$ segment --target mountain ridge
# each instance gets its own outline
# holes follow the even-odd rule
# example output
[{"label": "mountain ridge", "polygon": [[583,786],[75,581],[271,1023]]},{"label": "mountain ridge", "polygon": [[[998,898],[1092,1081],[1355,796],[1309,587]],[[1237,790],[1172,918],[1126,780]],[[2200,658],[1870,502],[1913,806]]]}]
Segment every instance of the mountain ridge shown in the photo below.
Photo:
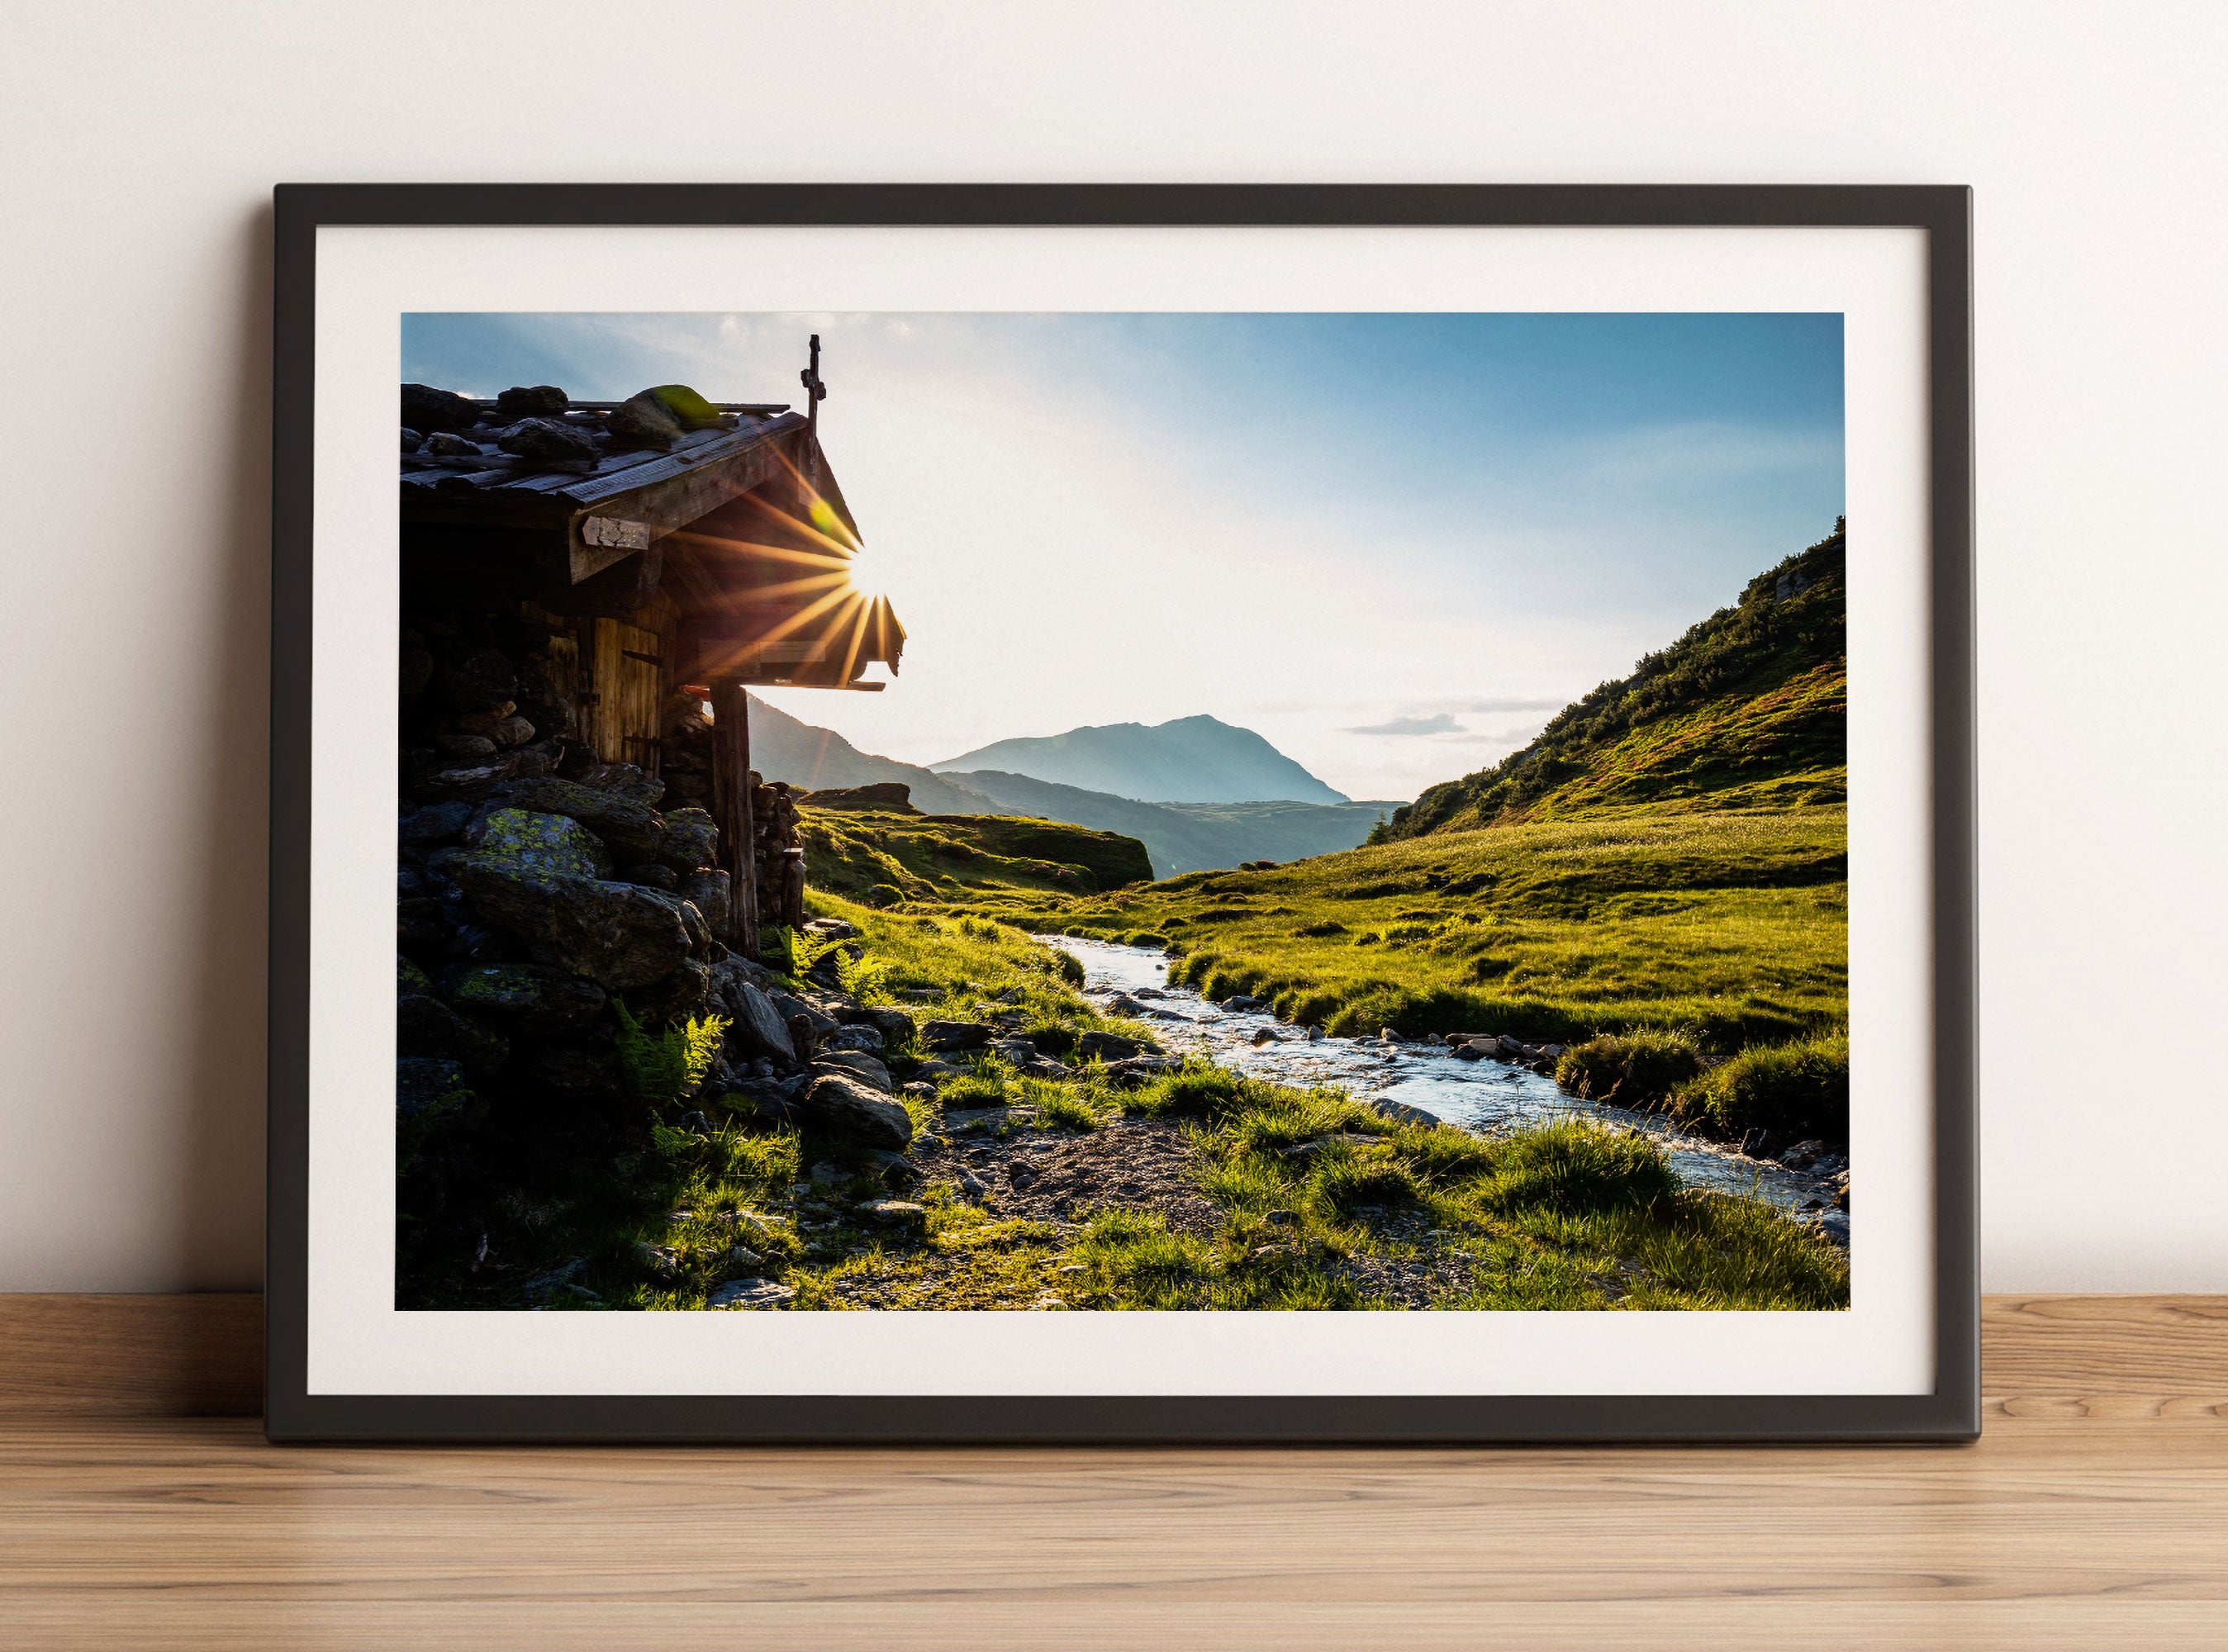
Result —
[{"label": "mountain ridge", "polygon": [[897,781],[910,787],[912,805],[930,815],[970,816],[1017,815],[1132,836],[1144,844],[1156,876],[1232,868],[1251,860],[1287,861],[1357,847],[1397,802],[1344,801],[1333,804],[1277,799],[1257,803],[1159,804],[996,771],[946,774],[860,750],[837,733],[804,722],[752,695],[750,699],[752,766],[766,778],[781,780],[810,791]]},{"label": "mountain ridge", "polygon": [[1427,789],[1370,838],[1373,843],[1499,824],[1610,814],[1637,808],[1781,809],[1846,803],[1846,519],[1824,539],[1755,576],[1733,605],[1715,611],[1664,649],[1644,656],[1626,676],[1604,683],[1558,713],[1532,742],[1489,767]]},{"label": "mountain ridge", "polygon": [[1202,714],[1149,726],[1134,722],[1079,727],[1055,735],[1006,739],[927,766],[938,774],[996,771],[1140,802],[1160,804],[1225,804],[1284,801],[1343,805],[1354,801],[1325,784],[1257,733]]}]

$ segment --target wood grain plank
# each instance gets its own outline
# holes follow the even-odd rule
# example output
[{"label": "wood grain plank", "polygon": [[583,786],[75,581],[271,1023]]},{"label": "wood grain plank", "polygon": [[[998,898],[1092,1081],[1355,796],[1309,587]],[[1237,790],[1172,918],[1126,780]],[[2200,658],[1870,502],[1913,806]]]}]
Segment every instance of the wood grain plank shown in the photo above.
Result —
[{"label": "wood grain plank", "polygon": [[29,1644],[344,1647],[402,1644],[667,1648],[733,1636],[763,1645],[1047,1647],[1455,1646],[1725,1647],[2210,1645],[2228,1624],[2228,1431],[2016,1425],[1973,1447],[1207,1452],[272,1450],[244,1422],[106,1420],[0,1436],[0,1613]]},{"label": "wood grain plank", "polygon": [[271,1449],[251,1420],[114,1414],[240,1394],[253,1367],[255,1297],[0,1297],[0,1641],[33,1647],[670,1649],[706,1643],[855,1648],[2216,1648],[2228,1644],[2228,1299],[1998,1297],[1985,1312],[1991,1421],[1972,1446],[1200,1451],[612,1449]]},{"label": "wood grain plank", "polygon": [[0,1294],[0,1418],[19,1415],[257,1416],[261,1411],[263,1312],[259,1293],[163,1295]]}]

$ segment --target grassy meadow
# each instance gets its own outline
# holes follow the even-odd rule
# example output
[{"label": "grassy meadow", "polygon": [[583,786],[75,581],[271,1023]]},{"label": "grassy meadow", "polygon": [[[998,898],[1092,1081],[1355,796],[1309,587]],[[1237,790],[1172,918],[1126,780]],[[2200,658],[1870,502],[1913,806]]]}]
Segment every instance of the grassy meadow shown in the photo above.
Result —
[{"label": "grassy meadow", "polygon": [[[836,1136],[759,1126],[711,1096],[642,1106],[639,1117],[606,1121],[599,1151],[582,1152],[579,1131],[527,1131],[485,1188],[489,1250],[499,1258],[539,1258],[533,1274],[405,1256],[404,1300],[419,1307],[515,1307],[522,1287],[549,1309],[693,1309],[740,1269],[795,1289],[794,1308],[1362,1309],[1422,1305],[1446,1309],[1834,1309],[1847,1304],[1847,1258],[1822,1237],[1758,1204],[1679,1187],[1651,1139],[1575,1120],[1498,1139],[1391,1122],[1343,1095],[1259,1084],[1200,1062],[1137,1088],[1119,1088],[1095,1062],[1065,1079],[1025,1077],[995,1056],[979,1055],[932,1100],[910,1097],[924,1181],[901,1195],[923,1207],[919,1224],[891,1233],[864,1212],[893,1192],[874,1155]],[[902,1004],[916,1019],[1006,1016],[1045,1051],[1065,1051],[1092,1028],[1148,1036],[1149,1028],[1103,1016],[1079,993],[1072,959],[982,913],[875,908],[814,891],[815,910],[857,925],[864,955],[845,967],[845,988],[861,1002]],[[950,1156],[1085,1141],[1128,1124],[1173,1133],[1190,1190],[1213,1214],[1184,1228],[1111,1196],[1060,1220],[1018,1219],[964,1196]],[[902,1081],[924,1057],[911,1039],[889,1047],[891,1071]]]}]

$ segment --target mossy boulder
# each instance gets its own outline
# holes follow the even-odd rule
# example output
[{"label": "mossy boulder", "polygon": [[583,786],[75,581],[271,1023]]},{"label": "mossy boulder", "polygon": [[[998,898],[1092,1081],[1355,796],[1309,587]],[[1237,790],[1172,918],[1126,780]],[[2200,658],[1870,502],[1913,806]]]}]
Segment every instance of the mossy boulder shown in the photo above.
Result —
[{"label": "mossy boulder", "polygon": [[490,799],[500,808],[562,816],[575,821],[599,838],[622,862],[656,861],[666,833],[663,818],[647,804],[633,797],[546,776],[515,778],[494,790]]},{"label": "mossy boulder", "polygon": [[470,967],[446,977],[447,1000],[453,1008],[535,1038],[588,1037],[608,1000],[605,989],[594,982],[547,966],[528,964],[498,964]]},{"label": "mossy boulder", "polygon": [[719,831],[710,814],[699,808],[685,807],[670,810],[664,817],[665,832],[655,859],[679,874],[686,874],[714,865],[718,859]]},{"label": "mossy boulder", "polygon": [[484,918],[522,940],[536,961],[589,979],[613,991],[645,987],[665,977],[695,950],[681,901],[662,892],[572,874],[532,870],[503,857],[473,851],[458,855],[447,871]]},{"label": "mossy boulder", "polygon": [[578,821],[567,816],[503,806],[486,813],[468,835],[468,841],[479,854],[504,860],[528,871],[560,873],[600,880],[611,877],[613,861],[603,842]]}]

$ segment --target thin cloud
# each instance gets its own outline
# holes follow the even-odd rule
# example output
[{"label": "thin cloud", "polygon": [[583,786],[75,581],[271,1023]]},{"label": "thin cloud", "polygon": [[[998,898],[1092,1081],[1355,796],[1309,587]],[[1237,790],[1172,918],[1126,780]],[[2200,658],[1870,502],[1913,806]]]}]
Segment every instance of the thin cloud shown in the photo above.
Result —
[{"label": "thin cloud", "polygon": [[1450,714],[1443,712],[1425,717],[1397,717],[1376,725],[1348,727],[1341,732],[1363,735],[1397,736],[1421,736],[1468,732]]},{"label": "thin cloud", "polygon": [[1463,703],[1455,708],[1457,712],[1468,714],[1495,714],[1523,712],[1558,710],[1568,702],[1564,699],[1533,697],[1501,697],[1477,700]]}]

